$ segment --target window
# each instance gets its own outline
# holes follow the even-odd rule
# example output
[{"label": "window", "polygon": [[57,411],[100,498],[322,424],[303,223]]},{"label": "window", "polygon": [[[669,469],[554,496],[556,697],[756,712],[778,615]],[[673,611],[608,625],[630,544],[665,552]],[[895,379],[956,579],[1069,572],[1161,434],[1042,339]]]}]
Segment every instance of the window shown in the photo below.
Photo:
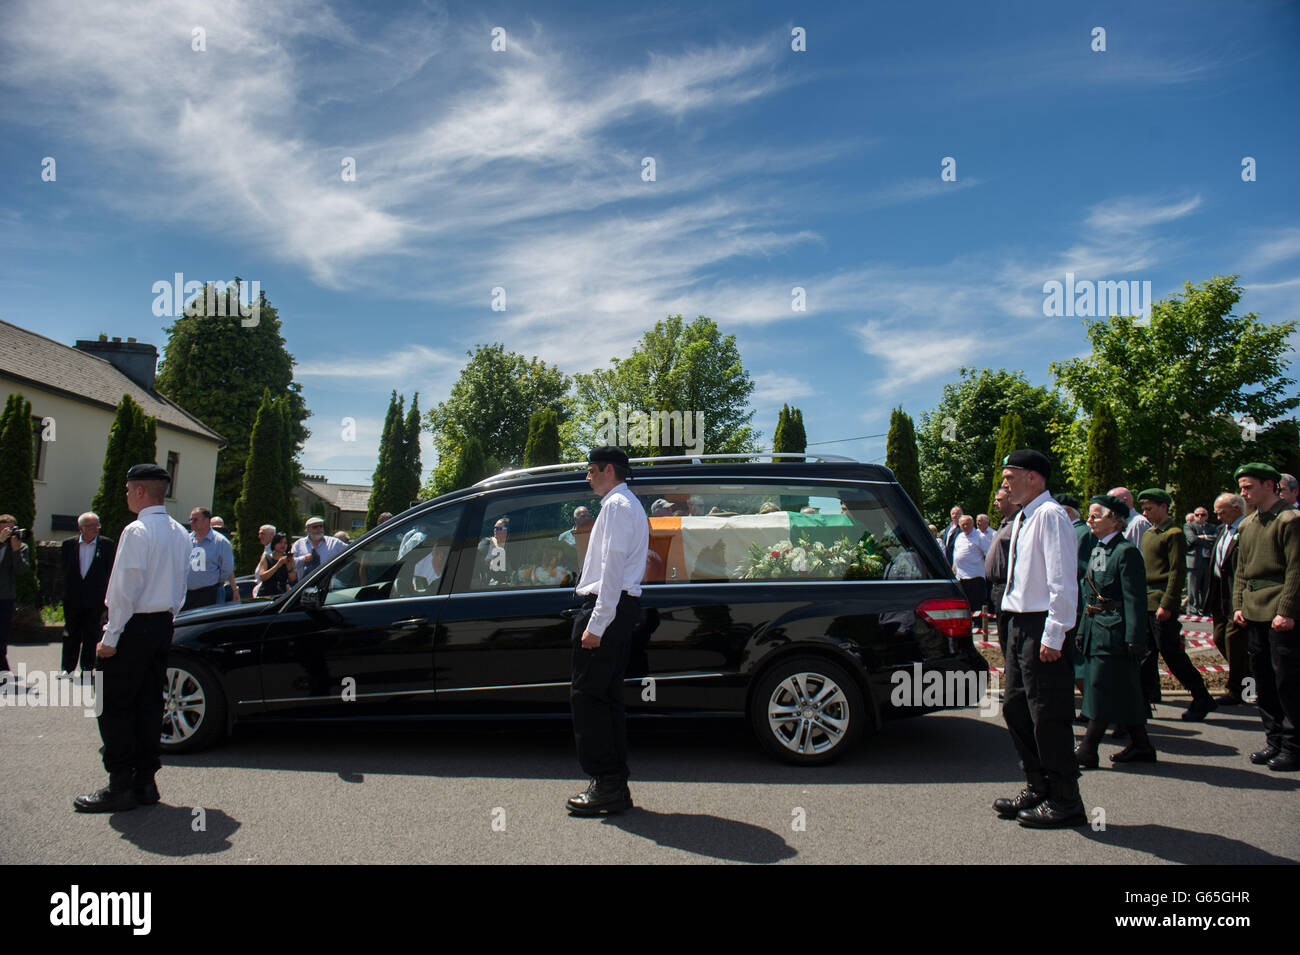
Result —
[{"label": "window", "polygon": [[347,557],[331,576],[324,599],[326,605],[410,597],[437,595],[464,506],[455,506],[437,510],[395,527],[351,550]]},{"label": "window", "polygon": [[166,468],[171,478],[167,497],[174,499],[177,495],[179,467],[179,453],[168,450]]},{"label": "window", "polygon": [[637,481],[632,489],[645,506],[651,524],[651,551],[646,583],[721,582],[788,580],[919,579],[936,575],[875,490],[862,486],[772,484],[665,484]]},{"label": "window", "polygon": [[599,511],[599,499],[588,492],[562,492],[518,497],[500,497],[487,503],[477,537],[465,542],[460,564],[469,568],[464,573],[465,589],[473,591],[528,588],[575,587],[580,574],[591,528]]}]

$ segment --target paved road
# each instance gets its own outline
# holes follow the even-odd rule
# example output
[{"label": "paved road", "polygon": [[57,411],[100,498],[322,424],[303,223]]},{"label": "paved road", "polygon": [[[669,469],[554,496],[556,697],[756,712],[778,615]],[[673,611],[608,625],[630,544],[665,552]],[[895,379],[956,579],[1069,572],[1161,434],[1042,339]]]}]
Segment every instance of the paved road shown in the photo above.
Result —
[{"label": "paved road", "polygon": [[[636,811],[609,819],[572,819],[562,809],[563,799],[581,787],[567,722],[504,729],[464,723],[407,728],[321,726],[248,728],[219,749],[169,760],[159,778],[163,805],[105,817],[72,813],[71,797],[104,784],[96,724],[74,708],[0,708],[0,818],[0,863],[666,862],[937,863],[1271,863],[1300,861],[1300,778],[1252,767],[1243,755],[1263,742],[1253,707],[1222,710],[1197,727],[1176,721],[1185,701],[1160,706],[1152,730],[1162,762],[1144,771],[1105,769],[1085,774],[1081,785],[1089,809],[1104,808],[1106,828],[1037,833],[996,818],[988,806],[997,795],[1013,795],[1021,783],[1003,722],[967,710],[895,722],[840,764],[813,770],[775,764],[762,755],[743,725],[707,723],[686,727],[634,724],[632,742]],[[33,669],[57,667],[58,646],[19,645],[10,654]]]}]

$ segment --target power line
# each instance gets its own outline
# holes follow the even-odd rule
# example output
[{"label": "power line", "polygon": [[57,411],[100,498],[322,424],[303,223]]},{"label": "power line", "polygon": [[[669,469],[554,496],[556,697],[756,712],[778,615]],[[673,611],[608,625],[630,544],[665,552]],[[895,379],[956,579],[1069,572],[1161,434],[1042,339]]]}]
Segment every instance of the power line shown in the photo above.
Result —
[{"label": "power line", "polygon": [[847,442],[851,441],[864,440],[881,437],[887,437],[888,433],[870,435],[825,441],[808,443],[808,446],[813,446]]}]

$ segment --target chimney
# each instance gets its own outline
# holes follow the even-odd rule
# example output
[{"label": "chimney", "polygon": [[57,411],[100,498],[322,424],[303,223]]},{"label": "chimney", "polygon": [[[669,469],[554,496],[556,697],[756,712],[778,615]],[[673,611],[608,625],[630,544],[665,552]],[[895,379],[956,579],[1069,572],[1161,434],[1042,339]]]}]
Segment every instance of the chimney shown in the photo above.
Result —
[{"label": "chimney", "polygon": [[124,342],[119,337],[109,341],[106,335],[101,335],[98,341],[78,340],[74,343],[76,348],[111,363],[128,378],[147,391],[153,392],[158,353],[156,347],[152,344],[137,342],[133,339]]}]

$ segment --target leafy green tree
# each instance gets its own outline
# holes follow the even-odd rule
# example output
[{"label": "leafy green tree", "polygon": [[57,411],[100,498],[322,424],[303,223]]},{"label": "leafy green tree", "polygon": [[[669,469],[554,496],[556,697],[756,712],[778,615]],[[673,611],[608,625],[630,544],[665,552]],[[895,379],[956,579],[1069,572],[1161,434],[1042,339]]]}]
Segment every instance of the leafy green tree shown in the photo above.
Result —
[{"label": "leafy green tree", "polygon": [[455,489],[460,475],[476,468],[461,468],[457,458],[473,437],[485,461],[507,468],[520,467],[526,445],[530,417],[537,409],[552,408],[562,417],[568,412],[563,400],[570,387],[570,379],[558,368],[507,350],[500,343],[476,347],[447,399],[425,414],[425,427],[432,433],[439,461],[425,489],[429,497]]},{"label": "leafy green tree", "polygon": [[[998,429],[1003,415],[1013,411],[1023,420],[1023,446],[1038,449],[1053,460],[1050,425],[1068,423],[1069,415],[1059,394],[1029,384],[1023,373],[1003,370],[961,368],[959,381],[946,384],[937,407],[922,414],[917,438],[924,505],[922,512],[939,527],[948,523],[951,506],[959,505],[968,513],[980,513],[987,504]],[[1052,490],[1061,490],[1057,462],[1053,461]]]},{"label": "leafy green tree", "polygon": [[534,467],[560,463],[560,452],[559,415],[552,407],[534,412],[530,419],[528,440],[525,448],[524,467]]},{"label": "leafy green tree", "polygon": [[912,418],[899,407],[892,411],[886,449],[886,466],[892,470],[900,485],[919,509],[922,505],[919,463],[914,424]]},{"label": "leafy green tree", "polygon": [[[36,517],[35,492],[35,437],[32,424],[31,403],[21,395],[9,393],[3,414],[0,418],[0,510],[13,515],[19,528],[29,532],[24,539],[28,545],[30,564],[29,571],[16,579],[16,599],[19,604],[34,607],[39,605],[35,539],[29,534]],[[7,542],[0,546],[9,547]]]},{"label": "leafy green tree", "polygon": [[987,508],[991,527],[1000,527],[1001,515],[995,505],[996,494],[1002,482],[1002,462],[1011,452],[1025,447],[1024,428],[1023,421],[1019,415],[1014,412],[1005,413],[999,422],[992,463],[991,485]]},{"label": "leafy green tree", "polygon": [[1259,460],[1271,464],[1281,472],[1300,477],[1300,424],[1294,417],[1273,422],[1270,426],[1256,432],[1254,441],[1247,440],[1248,428],[1243,436],[1243,447],[1238,456],[1239,463]]},{"label": "leafy green tree", "polygon": [[397,471],[402,465],[405,441],[404,414],[404,398],[399,399],[395,390],[391,393],[390,403],[385,418],[378,450],[378,458],[372,481],[372,492],[369,498],[366,520],[366,529],[371,529],[379,523],[378,515],[386,511],[396,513],[406,509],[409,499],[399,507],[393,507],[394,491],[394,482],[398,480]]},{"label": "leafy green tree", "polygon": [[1124,482],[1118,430],[1114,414],[1109,402],[1100,401],[1093,412],[1088,433],[1088,456],[1083,484],[1084,492],[1083,505],[1093,496],[1106,493],[1112,488],[1123,486]]},{"label": "leafy green tree", "polygon": [[92,502],[91,508],[100,518],[101,532],[113,539],[119,538],[123,529],[136,518],[127,507],[125,496],[125,481],[128,470],[136,464],[156,462],[156,419],[146,416],[142,408],[129,395],[124,394],[119,404],[110,430],[99,489]]},{"label": "leafy green tree", "polygon": [[263,550],[257,533],[262,524],[273,524],[278,527],[286,508],[284,470],[288,463],[283,459],[284,445],[282,430],[284,415],[281,405],[283,398],[273,398],[268,388],[264,392],[250,439],[250,445],[241,493],[235,505],[237,528],[235,543],[237,573],[245,573],[256,565]]},{"label": "leafy green tree", "polygon": [[[273,397],[287,397],[291,411],[291,434],[295,457],[309,433],[302,424],[308,416],[299,385],[293,381],[294,360],[286,348],[277,311],[262,292],[256,324],[246,328],[238,314],[234,291],[223,296],[215,291],[199,297],[192,314],[179,317],[167,330],[169,337],[156,378],[155,389],[228,440],[218,455],[212,506],[214,513],[230,513],[240,492],[250,444],[251,435],[264,390],[269,389]],[[217,305],[208,315],[209,304]]]},{"label": "leafy green tree", "polygon": [[[1243,291],[1235,276],[1218,276],[1153,303],[1149,326],[1128,315],[1085,322],[1092,352],[1089,356],[1051,364],[1052,373],[1074,403],[1072,419],[1058,431],[1058,454],[1065,445],[1078,446],[1079,417],[1090,415],[1101,402],[1108,402],[1115,412],[1124,482],[1129,487],[1185,485],[1191,488],[1209,468],[1213,486],[1230,487],[1231,473],[1243,450],[1240,422],[1247,417],[1261,426],[1300,405],[1300,400],[1290,388],[1296,381],[1285,374],[1295,320],[1266,324],[1254,313],[1238,316],[1232,313]],[[1081,454],[1066,455],[1067,466],[1072,472],[1084,468]]]},{"label": "leafy green tree", "polygon": [[[631,457],[678,454],[696,450],[702,437],[701,453],[733,453],[759,450],[757,433],[751,426],[753,411],[747,407],[755,385],[744,368],[734,335],[722,335],[714,321],[702,315],[687,326],[679,314],[659,322],[645,334],[626,359],[613,358],[609,367],[575,376],[578,426],[576,436],[580,446],[620,444]],[[682,434],[670,433],[666,443],[661,426],[642,443],[629,422],[626,434],[619,434],[620,405],[629,417],[635,412],[650,414],[680,413],[683,421]],[[684,441],[688,414],[692,426],[691,442]],[[698,415],[703,414],[702,436],[697,433]]]},{"label": "leafy green tree", "polygon": [[300,466],[296,457],[296,441],[294,437],[294,427],[297,422],[291,401],[287,395],[282,395],[276,404],[280,414],[281,468],[282,491],[279,499],[280,511],[272,522],[279,529],[292,537],[302,529],[302,519],[294,492],[301,479]]}]

